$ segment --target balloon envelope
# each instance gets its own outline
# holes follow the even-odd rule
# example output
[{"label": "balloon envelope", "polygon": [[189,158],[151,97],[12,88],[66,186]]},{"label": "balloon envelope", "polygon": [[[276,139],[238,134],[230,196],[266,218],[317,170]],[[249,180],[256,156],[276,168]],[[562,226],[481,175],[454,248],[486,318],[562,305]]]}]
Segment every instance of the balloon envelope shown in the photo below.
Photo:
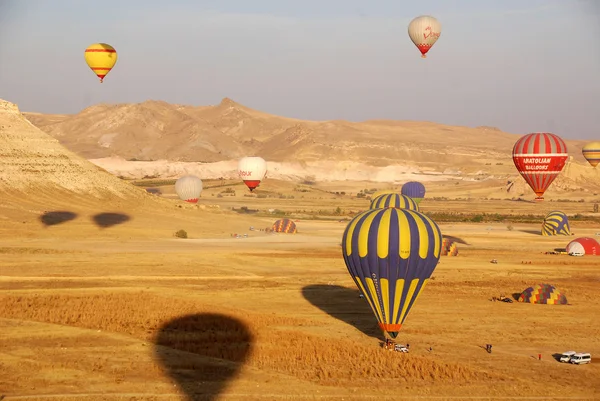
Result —
[{"label": "balloon envelope", "polygon": [[175,190],[180,199],[192,203],[197,203],[201,193],[203,189],[203,184],[200,178],[192,175],[188,175],[180,178],[176,181],[175,186]]},{"label": "balloon envelope", "polygon": [[567,253],[575,252],[579,252],[588,255],[600,256],[600,245],[594,238],[586,237],[582,237],[574,240],[569,243],[566,248]]},{"label": "balloon envelope", "polygon": [[267,171],[267,167],[266,162],[263,158],[259,157],[244,157],[239,161],[238,166],[238,174],[250,190],[253,191],[260,183],[263,179]]},{"label": "balloon envelope", "polygon": [[401,194],[411,197],[418,205],[422,201],[425,195],[425,187],[421,182],[411,181],[404,184],[401,189]]},{"label": "balloon envelope", "polygon": [[415,18],[408,24],[408,33],[410,38],[421,53],[423,58],[426,58],[426,54],[437,41],[441,34],[441,25],[437,19],[431,16],[424,15]]},{"label": "balloon envelope", "polygon": [[521,175],[537,195],[536,200],[543,200],[543,195],[550,185],[561,172],[568,158],[567,147],[563,140],[557,135],[549,133],[531,133],[520,138],[515,144],[513,148],[513,161],[517,169]]},{"label": "balloon envelope", "polygon": [[424,288],[439,261],[441,249],[442,235],[437,225],[426,216],[416,211],[394,208],[368,210],[358,215],[350,221],[344,232],[342,240],[342,251],[345,263],[350,274],[361,292],[365,297],[374,313],[381,329],[392,338],[396,338],[409,312]]},{"label": "balloon envelope", "polygon": [[371,202],[370,209],[384,208],[389,207],[394,207],[402,209],[406,209],[419,211],[417,203],[411,198],[405,195],[393,193],[394,194],[387,194],[381,195],[375,198]]},{"label": "balloon envelope", "polygon": [[558,211],[552,211],[546,215],[542,226],[541,233],[544,236],[566,235],[569,236],[571,235],[570,227],[568,217],[564,212]]},{"label": "balloon envelope", "polygon": [[109,73],[116,63],[118,58],[116,50],[110,45],[103,43],[97,43],[89,46],[85,51],[84,55],[86,63],[99,78],[101,83],[102,83],[105,76]]},{"label": "balloon envelope", "polygon": [[593,142],[585,145],[582,150],[582,153],[584,157],[588,162],[591,166],[596,167],[600,162],[600,142]]}]

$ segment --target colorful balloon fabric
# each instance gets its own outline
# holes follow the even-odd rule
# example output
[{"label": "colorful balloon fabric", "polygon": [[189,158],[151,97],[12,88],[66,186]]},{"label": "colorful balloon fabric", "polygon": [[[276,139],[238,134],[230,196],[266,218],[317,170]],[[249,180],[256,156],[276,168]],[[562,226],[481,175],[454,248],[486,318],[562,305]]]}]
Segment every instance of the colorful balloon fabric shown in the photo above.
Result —
[{"label": "colorful balloon fabric", "polygon": [[574,252],[581,253],[585,255],[600,256],[600,244],[594,238],[586,237],[582,237],[574,240],[569,243],[566,248],[566,252],[570,254],[570,253]]},{"label": "colorful balloon fabric", "polygon": [[543,194],[563,169],[568,157],[567,147],[563,140],[557,135],[549,133],[531,133],[520,138],[515,144],[513,148],[513,161],[517,169],[521,175],[537,195],[536,201],[543,200]]},{"label": "colorful balloon fabric", "polygon": [[295,223],[291,220],[289,219],[280,219],[275,222],[272,227],[273,231],[277,232],[288,233],[296,233],[297,231],[297,227]]},{"label": "colorful balloon fabric", "polygon": [[541,304],[566,305],[568,302],[565,296],[553,286],[548,284],[540,284],[528,288],[521,293],[518,299],[519,302]]},{"label": "colorful balloon fabric", "polygon": [[117,62],[118,56],[116,50],[110,45],[103,43],[97,43],[91,45],[85,50],[84,57],[87,64],[90,68],[100,79],[101,84],[106,75],[110,72]]},{"label": "colorful balloon fabric", "polygon": [[592,167],[596,167],[600,162],[600,142],[593,142],[585,145],[582,150],[582,153],[584,157]]},{"label": "colorful balloon fabric", "polygon": [[546,215],[542,226],[541,233],[543,236],[547,236],[564,235],[570,236],[571,232],[567,215],[560,211],[552,211]]},{"label": "colorful balloon fabric", "polygon": [[342,252],[346,266],[357,286],[368,302],[382,330],[391,338],[396,338],[411,309],[424,288],[439,261],[442,241],[442,237],[439,227],[431,219],[417,211],[390,207],[381,209],[374,209],[366,211],[353,218],[345,229],[342,240]]},{"label": "colorful balloon fabric", "polygon": [[370,205],[370,209],[382,208],[393,207],[412,210],[419,211],[419,208],[416,202],[411,198],[407,196],[395,193],[387,194],[381,195],[377,197],[372,200]]}]

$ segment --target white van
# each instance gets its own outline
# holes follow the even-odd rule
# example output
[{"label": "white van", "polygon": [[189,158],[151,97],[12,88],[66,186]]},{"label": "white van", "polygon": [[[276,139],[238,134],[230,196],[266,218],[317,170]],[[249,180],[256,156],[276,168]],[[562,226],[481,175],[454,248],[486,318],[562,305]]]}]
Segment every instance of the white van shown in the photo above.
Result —
[{"label": "white van", "polygon": [[563,353],[562,353],[559,359],[560,362],[564,362],[565,363],[569,362],[570,360],[573,355],[577,354],[576,351],[568,351]]},{"label": "white van", "polygon": [[582,364],[591,363],[591,354],[587,353],[577,353],[572,356],[571,357],[569,361],[572,364]]},{"label": "white van", "polygon": [[571,256],[578,256],[580,257],[585,255],[585,253],[581,251],[573,251],[568,254]]}]

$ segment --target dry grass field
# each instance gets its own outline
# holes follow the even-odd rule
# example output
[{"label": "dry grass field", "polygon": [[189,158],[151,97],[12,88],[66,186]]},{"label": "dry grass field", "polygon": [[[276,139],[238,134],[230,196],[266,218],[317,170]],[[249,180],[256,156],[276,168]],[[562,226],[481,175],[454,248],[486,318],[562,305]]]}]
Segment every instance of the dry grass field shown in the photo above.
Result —
[{"label": "dry grass field", "polygon": [[[314,185],[306,192],[297,192],[298,184],[267,180],[252,198],[242,185],[219,186],[220,182],[205,182],[206,188],[197,207],[174,199],[172,186],[152,187],[162,192],[160,202],[105,203],[81,198],[59,198],[46,193],[34,198],[10,199],[3,195],[0,241],[0,392],[9,400],[172,400],[195,399],[251,400],[474,399],[597,399],[600,395],[600,289],[600,258],[543,254],[566,244],[571,238],[539,236],[540,222],[530,224],[525,216],[536,216],[557,208],[590,218],[570,222],[576,235],[594,236],[600,227],[593,219],[590,202],[534,203],[503,200],[432,200],[445,189],[431,185],[432,198],[422,201],[422,210],[449,221],[439,223],[443,233],[458,240],[459,256],[442,258],[432,280],[407,319],[398,340],[410,344],[410,354],[384,351],[374,316],[347,273],[340,251],[341,235],[351,214],[368,207],[369,201],[330,192],[355,192],[376,185],[365,183],[331,183]],[[491,302],[490,297],[517,293],[536,283],[551,283],[567,294],[570,305],[560,306]],[[257,229],[270,226],[286,210],[297,222],[299,234],[269,234]],[[593,353],[593,364],[578,366],[556,362],[552,354],[570,350]],[[187,231],[188,239],[172,237],[179,228]],[[483,222],[462,222],[485,212]],[[495,213],[515,216],[487,221]],[[231,233],[248,234],[247,238],[232,238]],[[490,355],[484,349],[486,343],[494,344]],[[238,213],[243,206],[254,213]]]}]

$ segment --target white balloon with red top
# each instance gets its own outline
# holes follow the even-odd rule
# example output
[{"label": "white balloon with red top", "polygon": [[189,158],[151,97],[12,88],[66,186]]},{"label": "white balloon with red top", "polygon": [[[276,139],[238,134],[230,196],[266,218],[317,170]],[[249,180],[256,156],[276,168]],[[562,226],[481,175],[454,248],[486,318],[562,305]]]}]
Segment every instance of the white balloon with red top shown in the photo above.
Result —
[{"label": "white balloon with red top", "polygon": [[255,156],[253,157],[245,157],[240,160],[238,166],[238,174],[250,190],[251,191],[258,187],[260,183],[264,178],[266,174],[267,170],[267,165],[265,160],[260,157]]}]

